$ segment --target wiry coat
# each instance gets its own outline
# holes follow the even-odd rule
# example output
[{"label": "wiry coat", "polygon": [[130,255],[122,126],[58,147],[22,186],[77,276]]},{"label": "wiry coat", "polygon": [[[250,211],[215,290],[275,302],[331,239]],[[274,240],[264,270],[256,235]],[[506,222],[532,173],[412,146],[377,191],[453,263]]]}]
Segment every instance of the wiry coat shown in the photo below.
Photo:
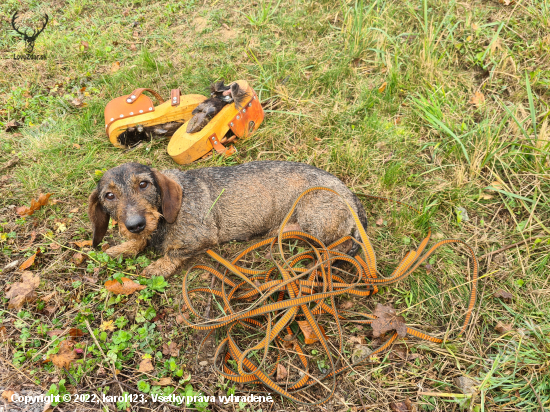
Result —
[{"label": "wiry coat", "polygon": [[[365,228],[367,224],[365,212],[359,200],[339,179],[327,172],[306,164],[280,161],[258,161],[230,167],[211,167],[186,171],[170,170],[159,172],[135,163],[126,164],[107,171],[90,198],[90,214],[92,222],[99,211],[119,221],[121,233],[130,238],[130,242],[109,249],[107,253],[114,256],[121,254],[135,254],[147,246],[152,246],[165,256],[145,270],[149,275],[170,274],[187,258],[214,246],[234,240],[240,241],[276,234],[284,218],[299,195],[307,189],[318,186],[330,188],[341,194],[356,212]],[[326,191],[316,191],[306,195],[299,203],[288,225],[295,227],[321,239],[326,245],[346,235],[352,234],[358,239],[354,221],[346,205],[338,196]],[[125,226],[125,221],[136,213],[145,217],[145,228],[139,233],[130,233]],[[116,206],[104,197],[107,190],[116,190],[118,201]],[[105,233],[94,222],[94,244],[98,244]],[[151,183],[145,190],[136,188],[144,179]],[[355,254],[358,247],[354,247],[348,253]]]}]

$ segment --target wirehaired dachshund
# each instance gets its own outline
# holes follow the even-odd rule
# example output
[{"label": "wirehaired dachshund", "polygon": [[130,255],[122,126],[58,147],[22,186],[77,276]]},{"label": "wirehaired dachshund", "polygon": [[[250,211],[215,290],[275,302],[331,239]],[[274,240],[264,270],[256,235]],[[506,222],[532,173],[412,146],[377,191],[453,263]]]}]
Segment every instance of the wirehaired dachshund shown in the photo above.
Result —
[{"label": "wirehaired dachshund", "polygon": [[[137,163],[127,163],[106,171],[89,198],[89,215],[93,228],[93,247],[97,246],[106,234],[110,217],[118,221],[120,234],[129,241],[105,250],[112,257],[136,255],[147,247],[153,247],[163,256],[144,269],[146,276],[170,276],[187,259],[214,246],[235,240],[245,241],[253,238],[276,235],[284,218],[299,195],[308,188],[320,186],[335,190],[352,206],[366,229],[367,225],[366,213],[360,201],[338,178],[327,172],[306,164],[282,161],[257,161],[235,166],[202,168],[188,171],[172,170],[159,171]],[[285,230],[302,230],[318,238],[327,245],[342,237],[350,234],[360,239],[352,216],[342,199],[328,191],[315,191],[303,196]],[[354,256],[359,246],[354,241],[347,253]]]}]

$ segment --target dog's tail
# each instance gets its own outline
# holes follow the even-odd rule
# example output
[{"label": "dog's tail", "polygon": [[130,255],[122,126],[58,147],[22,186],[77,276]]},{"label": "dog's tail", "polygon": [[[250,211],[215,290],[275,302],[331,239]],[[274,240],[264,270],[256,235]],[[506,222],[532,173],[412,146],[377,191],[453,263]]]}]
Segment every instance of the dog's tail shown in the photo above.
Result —
[{"label": "dog's tail", "polygon": [[[360,222],[365,230],[367,230],[368,223],[365,210],[363,205],[357,196],[354,193],[354,200],[356,207],[356,211]],[[356,256],[360,249],[360,245],[354,242],[352,246],[348,252],[348,255],[352,257]],[[353,237],[361,243],[361,239],[360,234],[358,229],[354,229],[353,233]]]}]

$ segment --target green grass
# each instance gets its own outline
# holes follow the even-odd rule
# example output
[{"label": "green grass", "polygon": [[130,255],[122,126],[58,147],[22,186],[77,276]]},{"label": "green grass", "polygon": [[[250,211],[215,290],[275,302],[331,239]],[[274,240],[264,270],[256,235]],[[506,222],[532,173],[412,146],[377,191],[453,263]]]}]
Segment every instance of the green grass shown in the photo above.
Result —
[{"label": "green grass", "polygon": [[[0,126],[16,119],[24,126],[14,132],[0,131],[0,168],[16,155],[19,163],[1,172],[0,189],[0,267],[45,248],[32,270],[41,275],[39,299],[55,291],[58,309],[52,317],[40,312],[40,300],[14,313],[0,293],[0,319],[9,331],[9,339],[1,343],[4,358],[47,389],[53,371],[72,385],[69,375],[33,360],[33,356],[51,342],[46,330],[82,326],[86,318],[96,330],[104,320],[128,319],[123,327],[139,344],[138,329],[153,325],[145,316],[149,307],[157,313],[175,307],[181,293],[178,276],[170,280],[166,291],[112,303],[101,284],[118,272],[136,273],[145,261],[93,262],[77,267],[71,260],[73,250],[51,248],[49,237],[72,249],[71,241],[90,238],[86,201],[101,171],[127,161],[145,162],[160,169],[177,167],[166,153],[166,141],[154,141],[125,152],[112,146],[103,132],[103,110],[107,102],[137,87],[151,87],[166,97],[172,87],[187,93],[205,93],[212,80],[248,79],[265,104],[266,118],[255,136],[237,145],[239,153],[228,159],[215,156],[182,169],[273,159],[307,162],[336,174],[354,191],[402,200],[423,210],[419,218],[392,204],[364,199],[380,271],[387,276],[405,254],[422,240],[430,223],[435,236],[461,239],[472,245],[478,257],[529,238],[533,240],[480,260],[482,279],[474,318],[466,336],[442,346],[405,341],[423,357],[398,367],[391,358],[359,368],[361,379],[353,375],[343,380],[334,402],[336,410],[363,406],[389,411],[389,403],[409,396],[421,411],[458,410],[461,399],[417,395],[418,391],[460,393],[452,378],[467,375],[481,385],[468,408],[477,411],[539,411],[550,408],[549,262],[550,240],[550,91],[550,3],[546,0],[525,0],[507,6],[500,2],[412,1],[274,2],[167,2],[74,0],[64,3],[27,2],[28,11],[50,14],[50,23],[36,42],[35,53],[48,55],[45,61],[12,61],[10,55],[23,52],[23,42],[5,30],[0,38]],[[407,322],[431,327],[439,332],[459,324],[467,291],[462,287],[415,305],[465,281],[467,261],[456,247],[445,247],[434,256],[431,272],[422,267],[410,278],[361,304],[372,309],[374,302],[391,302],[403,312]],[[175,363],[193,376],[179,387],[210,394],[228,390],[227,382],[207,380],[192,368],[195,336],[168,316],[162,320],[172,330],[152,332],[146,348],[118,348],[128,384],[152,391],[135,370],[145,352],[158,357],[159,375],[178,379],[161,349],[163,341],[176,340],[185,348]],[[29,205],[30,199],[48,191],[58,201],[26,219],[18,219],[12,206]],[[93,385],[101,356],[70,368],[80,385]],[[9,0],[0,5],[4,28],[21,2]],[[0,276],[1,290],[20,279],[13,273]],[[514,294],[509,303],[491,296],[501,288]],[[512,325],[512,331],[502,336],[494,329],[498,321]],[[241,245],[228,245],[217,252],[230,257]],[[470,220],[458,222],[456,207],[466,208]],[[483,93],[485,101],[477,106],[470,101],[475,92]],[[86,275],[98,277],[97,285],[81,281]],[[86,104],[81,108],[70,103],[77,97]],[[28,244],[32,231],[38,233],[33,244]],[[114,62],[120,62],[120,71],[111,71]],[[121,241],[111,229],[112,243]]]}]

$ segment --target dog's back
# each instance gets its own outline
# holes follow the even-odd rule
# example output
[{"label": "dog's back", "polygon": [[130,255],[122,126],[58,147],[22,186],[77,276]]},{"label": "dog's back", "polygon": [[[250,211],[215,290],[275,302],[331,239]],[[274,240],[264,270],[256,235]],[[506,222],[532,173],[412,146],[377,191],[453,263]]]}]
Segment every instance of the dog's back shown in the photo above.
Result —
[{"label": "dog's back", "polygon": [[[189,227],[190,222],[197,230],[200,222],[206,226],[204,235],[206,239],[216,231],[217,244],[233,240],[247,240],[255,237],[274,234],[299,195],[309,188],[319,186],[335,190],[353,207],[365,229],[367,224],[364,209],[357,197],[337,178],[329,173],[307,164],[281,161],[258,161],[230,167],[210,167],[186,171],[170,170],[162,172],[182,185],[183,192],[182,209],[178,221],[182,219],[180,226]],[[307,195],[300,201],[292,218],[289,223],[299,225],[302,230],[320,238],[327,244],[345,235],[354,233],[355,225],[347,207],[338,196],[326,191],[317,191]]]}]

